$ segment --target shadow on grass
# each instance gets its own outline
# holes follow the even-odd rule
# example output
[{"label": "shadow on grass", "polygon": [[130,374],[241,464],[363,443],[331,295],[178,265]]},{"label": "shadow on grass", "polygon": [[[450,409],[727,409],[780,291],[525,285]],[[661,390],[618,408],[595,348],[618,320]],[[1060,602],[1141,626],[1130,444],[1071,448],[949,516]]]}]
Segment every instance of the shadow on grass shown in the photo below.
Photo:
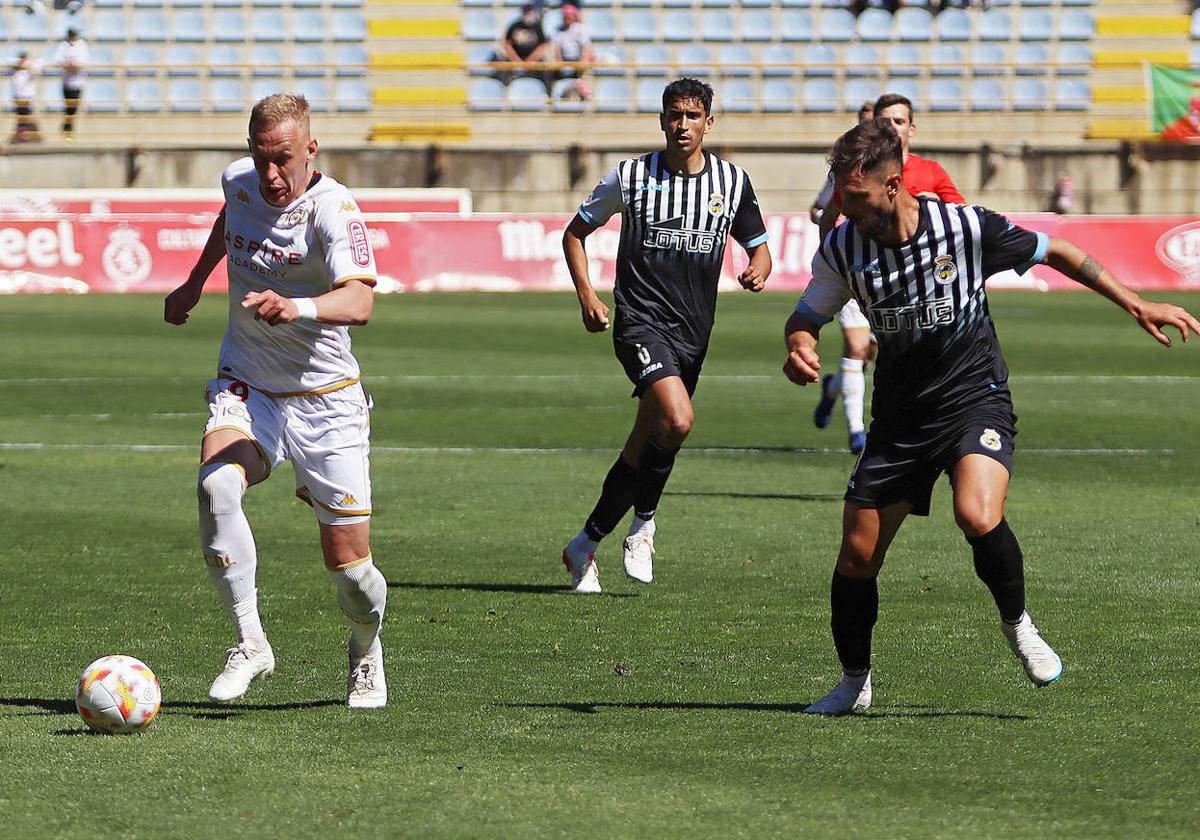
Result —
[{"label": "shadow on grass", "polygon": [[[719,710],[777,712],[792,714],[802,714],[809,703],[717,703],[670,701],[651,702],[612,703],[606,702],[582,703],[541,703],[503,704],[510,708],[539,709],[557,709],[583,714],[596,714],[603,709],[653,710],[673,711],[678,710]],[[978,718],[1010,721],[1022,721],[1032,719],[1024,715],[962,710],[938,710],[927,706],[893,705],[872,707],[870,711],[846,716],[850,719],[903,718]]]},{"label": "shadow on grass", "polygon": [[843,494],[801,494],[767,493],[720,492],[687,491],[671,492],[666,490],[663,495],[668,496],[691,497],[715,497],[741,499],[755,499],[823,502],[832,501],[837,502],[843,500]]},{"label": "shadow on grass", "polygon": [[[558,594],[571,592],[570,585],[485,583],[425,583],[401,581],[388,581],[389,588],[456,591],[463,590],[504,593],[529,594]],[[637,593],[613,592],[605,592],[597,593],[603,597],[617,598],[637,597]]]},{"label": "shadow on grass", "polygon": [[[170,701],[162,704],[163,714],[181,715],[202,720],[222,720],[236,718],[248,711],[293,711],[343,705],[343,700],[329,699],[315,701],[266,704],[262,703],[238,704],[223,704],[210,701],[185,702],[181,701]],[[77,715],[77,710],[74,701],[69,699],[24,698],[0,698],[0,706],[31,707],[37,710],[26,715],[48,715],[52,714]],[[90,729],[72,729],[55,730],[54,735],[78,735],[91,733]]]}]

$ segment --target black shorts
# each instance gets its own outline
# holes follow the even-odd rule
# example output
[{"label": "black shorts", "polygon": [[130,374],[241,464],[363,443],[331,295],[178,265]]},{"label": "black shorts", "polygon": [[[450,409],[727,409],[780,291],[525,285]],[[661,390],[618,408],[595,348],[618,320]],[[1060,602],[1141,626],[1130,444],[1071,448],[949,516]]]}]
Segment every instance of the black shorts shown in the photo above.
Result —
[{"label": "black shorts", "polygon": [[873,423],[868,433],[866,445],[849,480],[845,500],[865,508],[882,508],[897,502],[911,502],[914,515],[928,516],[933,487],[942,472],[951,473],[955,464],[968,454],[980,454],[996,460],[1012,473],[1016,419],[1010,400],[994,400],[972,408],[948,422],[940,420],[918,428],[899,433]]},{"label": "black shorts", "polygon": [[631,396],[640,398],[647,388],[655,382],[671,376],[681,377],[690,398],[695,392],[707,348],[698,351],[681,346],[653,328],[642,325],[628,325],[613,334],[615,352],[634,388]]}]

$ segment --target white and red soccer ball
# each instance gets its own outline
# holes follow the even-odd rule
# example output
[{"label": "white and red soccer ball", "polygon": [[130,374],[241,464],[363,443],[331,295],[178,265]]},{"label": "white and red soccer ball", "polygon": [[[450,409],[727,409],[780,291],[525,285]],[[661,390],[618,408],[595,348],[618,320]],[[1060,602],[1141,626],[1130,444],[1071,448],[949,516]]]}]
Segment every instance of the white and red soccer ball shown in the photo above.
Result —
[{"label": "white and red soccer ball", "polygon": [[157,677],[143,662],[131,656],[113,655],[103,657],[91,663],[82,673],[76,690],[76,707],[85,723],[94,730],[110,734],[125,734],[139,731],[147,727],[159,713],[161,705],[161,691]]}]

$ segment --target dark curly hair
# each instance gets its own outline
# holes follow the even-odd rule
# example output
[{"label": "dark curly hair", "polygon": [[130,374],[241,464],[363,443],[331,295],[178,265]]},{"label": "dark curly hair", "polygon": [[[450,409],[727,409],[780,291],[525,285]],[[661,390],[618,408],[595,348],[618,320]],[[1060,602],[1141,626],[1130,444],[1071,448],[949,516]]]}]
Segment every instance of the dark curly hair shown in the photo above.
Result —
[{"label": "dark curly hair", "polygon": [[902,165],[902,146],[899,137],[886,120],[877,119],[857,126],[848,131],[837,140],[828,159],[829,168],[835,176],[857,172],[869,173],[890,162],[894,162],[898,170]]},{"label": "dark curly hair", "polygon": [[662,99],[662,108],[664,114],[672,103],[683,100],[697,100],[702,104],[706,115],[712,113],[712,104],[714,93],[712,87],[703,81],[693,78],[681,78],[667,85],[663,92]]}]

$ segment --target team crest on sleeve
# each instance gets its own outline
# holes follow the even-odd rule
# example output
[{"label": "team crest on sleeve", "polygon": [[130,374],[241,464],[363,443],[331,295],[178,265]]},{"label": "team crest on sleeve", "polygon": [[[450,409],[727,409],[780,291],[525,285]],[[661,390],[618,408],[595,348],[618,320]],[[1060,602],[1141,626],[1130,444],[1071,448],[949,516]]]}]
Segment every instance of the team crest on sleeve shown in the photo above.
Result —
[{"label": "team crest on sleeve", "polygon": [[986,428],[980,438],[980,444],[987,449],[994,452],[999,451],[1002,447],[1002,443],[1000,435],[995,429]]},{"label": "team crest on sleeve", "polygon": [[235,196],[238,200],[244,203],[249,203],[249,196],[244,188],[239,188],[239,189]]},{"label": "team crest on sleeve", "polygon": [[370,265],[372,256],[367,230],[362,220],[356,218],[347,221],[347,231],[350,243],[352,257],[355,264],[361,267],[366,267]]},{"label": "team crest on sleeve", "polygon": [[358,208],[354,202],[350,200],[343,200],[340,206],[340,211],[343,213],[350,213],[357,212]]},{"label": "team crest on sleeve", "polygon": [[943,284],[947,284],[952,282],[957,279],[958,273],[953,256],[949,255],[939,255],[934,258],[934,274],[938,283]]},{"label": "team crest on sleeve", "polygon": [[719,193],[714,193],[710,195],[710,200],[708,208],[711,215],[715,216],[719,216],[723,214],[725,207],[725,198],[723,194]]}]

